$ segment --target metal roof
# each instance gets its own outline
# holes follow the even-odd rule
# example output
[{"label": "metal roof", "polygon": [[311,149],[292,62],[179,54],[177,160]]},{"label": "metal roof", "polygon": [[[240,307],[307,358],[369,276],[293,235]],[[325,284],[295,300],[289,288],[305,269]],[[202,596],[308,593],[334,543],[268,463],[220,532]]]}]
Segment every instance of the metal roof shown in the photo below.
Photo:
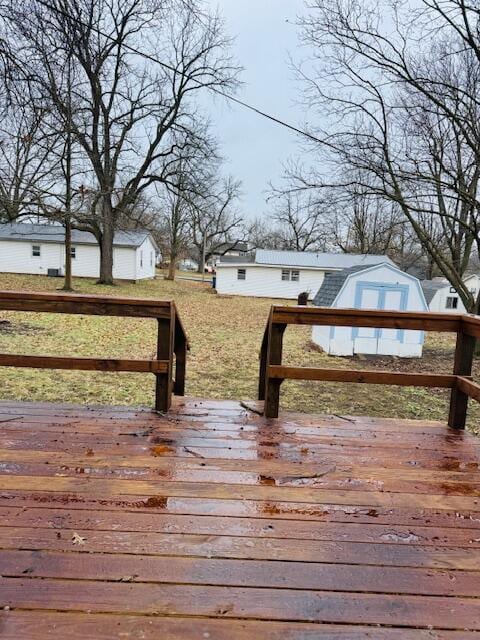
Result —
[{"label": "metal roof", "polygon": [[357,254],[333,253],[283,251],[258,249],[256,252],[256,257],[255,262],[258,264],[325,269],[345,269],[357,266],[369,266],[383,262],[394,264],[387,256],[383,256],[371,254]]},{"label": "metal roof", "polygon": [[[14,223],[10,224],[0,224],[0,240],[39,242],[64,242],[64,226],[58,225],[32,224],[21,223]],[[141,230],[139,231],[116,231],[114,237],[114,246],[120,247],[135,248],[139,247],[150,234],[148,230]],[[88,232],[72,229],[72,244],[80,244],[97,245],[97,240],[93,234]],[[151,238],[153,244],[156,246],[155,241]]]},{"label": "metal roof", "polygon": [[436,281],[428,280],[424,280],[420,282],[427,304],[430,304],[436,292],[449,286],[450,286],[448,282]]},{"label": "metal roof", "polygon": [[293,267],[326,270],[340,270],[357,266],[363,267],[370,266],[381,263],[385,263],[395,266],[395,264],[386,256],[367,254],[321,253],[271,250],[257,249],[254,255],[236,256],[222,256],[216,266],[226,266],[248,264],[285,267]]}]

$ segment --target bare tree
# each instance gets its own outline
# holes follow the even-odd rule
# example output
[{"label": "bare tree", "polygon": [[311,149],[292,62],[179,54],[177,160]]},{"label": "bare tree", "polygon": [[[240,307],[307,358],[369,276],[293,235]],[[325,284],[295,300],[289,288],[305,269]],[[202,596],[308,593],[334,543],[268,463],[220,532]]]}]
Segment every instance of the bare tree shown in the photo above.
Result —
[{"label": "bare tree", "polygon": [[313,198],[313,193],[307,193],[300,191],[282,191],[276,190],[271,200],[275,204],[271,217],[277,233],[281,239],[281,248],[285,250],[303,251],[324,250],[329,233],[325,225],[325,214],[329,204],[317,197]]},{"label": "bare tree", "polygon": [[[479,310],[480,298],[475,300],[462,280],[473,249],[480,253],[478,182],[480,150],[480,132],[478,125],[480,62],[476,48],[478,37],[478,13],[459,0],[425,1],[418,11],[404,4],[369,2],[367,7],[352,0],[313,0],[309,3],[310,13],[300,21],[304,40],[310,47],[316,62],[309,73],[302,73],[308,105],[330,119],[329,132],[318,129],[311,132],[321,142],[317,149],[329,173],[314,171],[298,177],[297,187],[305,189],[357,188],[366,196],[370,195],[394,204],[411,226],[424,250],[457,290],[468,310]],[[425,46],[425,37],[432,37],[433,29],[436,37],[430,46]],[[442,229],[447,241],[438,243],[438,229]],[[457,28],[451,20],[464,25]]]},{"label": "bare tree", "polygon": [[224,243],[230,243],[235,246],[236,238],[232,244],[232,236],[242,229],[243,221],[241,216],[235,208],[240,195],[240,183],[231,177],[224,179],[218,187],[217,171],[215,170],[205,177],[201,190],[191,201],[191,215],[190,222],[191,244],[194,250],[199,272],[203,273],[205,269],[206,258],[215,253]]},{"label": "bare tree", "polygon": [[56,179],[55,171],[56,163],[53,152],[58,144],[58,135],[48,130],[47,121],[49,115],[47,109],[29,104],[26,97],[20,102],[17,95],[16,101],[10,101],[4,108],[0,125],[0,220],[4,222],[12,222],[26,216],[39,212],[39,203],[54,187]]},{"label": "bare tree", "polygon": [[172,175],[171,160],[177,150],[182,148],[195,122],[197,110],[193,103],[193,96],[204,88],[221,88],[225,93],[235,89],[237,71],[228,53],[229,41],[223,34],[223,24],[218,14],[198,13],[203,3],[180,0],[156,0],[146,3],[141,0],[51,0],[48,4],[35,0],[23,3],[12,0],[3,3],[3,38],[9,47],[9,60],[15,59],[15,76],[35,85],[38,95],[47,95],[62,120],[68,116],[68,102],[58,83],[67,57],[71,55],[76,81],[72,94],[73,108],[71,128],[74,139],[83,150],[96,184],[96,194],[90,212],[75,224],[95,234],[100,247],[100,283],[112,284],[113,238],[119,221],[141,195],[146,194],[157,183],[168,183]]}]

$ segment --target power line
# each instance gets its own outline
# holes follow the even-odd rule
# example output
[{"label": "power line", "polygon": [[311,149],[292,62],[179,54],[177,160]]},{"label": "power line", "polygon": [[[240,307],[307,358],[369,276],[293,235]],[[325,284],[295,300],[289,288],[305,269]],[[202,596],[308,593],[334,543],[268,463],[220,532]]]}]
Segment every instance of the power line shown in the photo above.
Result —
[{"label": "power line", "polygon": [[[319,144],[326,145],[327,143],[308,132],[292,124],[287,122],[276,116],[266,112],[257,107],[238,98],[216,87],[206,87],[198,80],[192,78],[190,79],[200,87],[205,88],[214,93],[256,114]],[[94,31],[103,37],[115,42],[115,38],[96,27],[91,24],[88,24],[76,16],[72,16],[64,10],[54,6],[44,0],[37,0],[37,2],[46,8],[80,24]],[[163,67],[175,73],[178,71],[170,65],[147,53],[141,51],[127,43],[123,43],[123,47],[133,53]]]}]

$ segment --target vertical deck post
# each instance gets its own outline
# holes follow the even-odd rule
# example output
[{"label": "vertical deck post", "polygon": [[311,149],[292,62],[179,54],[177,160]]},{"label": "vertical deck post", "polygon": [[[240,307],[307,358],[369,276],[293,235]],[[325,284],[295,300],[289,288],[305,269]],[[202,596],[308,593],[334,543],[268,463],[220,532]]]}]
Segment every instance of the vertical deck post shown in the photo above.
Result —
[{"label": "vertical deck post", "polygon": [[157,357],[158,360],[164,360],[168,361],[167,373],[156,374],[155,410],[163,412],[167,412],[171,404],[173,363],[175,318],[175,309],[171,304],[169,318],[158,318]]},{"label": "vertical deck post", "polygon": [[[463,376],[470,376],[472,371],[473,359],[475,348],[476,338],[467,334],[460,330],[457,334],[453,374]],[[458,388],[454,387],[451,392],[449,412],[448,427],[456,429],[465,429],[468,404],[468,395],[460,391]]]},{"label": "vertical deck post", "polygon": [[265,399],[266,370],[267,368],[267,356],[269,340],[269,332],[271,321],[271,312],[263,335],[259,357],[260,362],[259,365],[258,397],[257,399],[261,401]]},{"label": "vertical deck post", "polygon": [[174,348],[176,360],[175,365],[175,379],[173,389],[174,395],[183,396],[185,392],[186,362],[187,350],[187,341],[183,332],[175,323],[175,331]]},{"label": "vertical deck post", "polygon": [[266,418],[277,418],[279,413],[279,403],[280,387],[283,381],[280,379],[270,379],[268,373],[268,365],[281,365],[282,361],[283,339],[283,335],[286,328],[286,324],[275,323],[271,320],[269,321],[268,342],[266,357],[265,378],[265,385],[264,414]]}]

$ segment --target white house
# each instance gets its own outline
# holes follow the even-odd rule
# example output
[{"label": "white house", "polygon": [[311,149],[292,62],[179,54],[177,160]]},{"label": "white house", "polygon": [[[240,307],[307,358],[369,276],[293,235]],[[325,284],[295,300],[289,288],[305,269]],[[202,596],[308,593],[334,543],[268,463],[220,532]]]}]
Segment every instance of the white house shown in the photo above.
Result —
[{"label": "white house", "polygon": [[[17,224],[0,224],[0,272],[42,275],[63,275],[65,267],[64,228],[59,225],[48,225],[17,223]],[[158,248],[151,234],[147,231],[116,232],[114,239],[113,262],[113,275],[115,279],[135,281],[154,277]],[[93,234],[76,230],[72,230],[72,274],[78,277],[99,277],[100,252],[98,244]]]},{"label": "white house", "polygon": [[305,292],[312,298],[320,287],[326,274],[337,272],[349,267],[370,265],[385,262],[393,264],[387,257],[373,255],[263,250],[258,249],[254,255],[240,256],[222,256],[216,264],[216,290],[220,294],[275,298],[296,299],[300,293]]},{"label": "white house", "polygon": [[[441,312],[465,313],[466,309],[455,288],[445,279],[427,280],[421,282],[422,287],[430,311]],[[472,275],[465,278],[464,282],[472,294],[476,297],[480,289],[480,276],[476,275]]]},{"label": "white house", "polygon": [[[388,263],[384,263],[371,266],[357,266],[327,275],[314,299],[314,304],[319,307],[393,310],[406,311],[427,311],[428,307],[419,280]],[[312,332],[312,341],[320,346],[327,354],[341,356],[350,356],[356,354],[393,355],[403,357],[421,357],[424,338],[423,331],[321,326],[314,326]]]}]

